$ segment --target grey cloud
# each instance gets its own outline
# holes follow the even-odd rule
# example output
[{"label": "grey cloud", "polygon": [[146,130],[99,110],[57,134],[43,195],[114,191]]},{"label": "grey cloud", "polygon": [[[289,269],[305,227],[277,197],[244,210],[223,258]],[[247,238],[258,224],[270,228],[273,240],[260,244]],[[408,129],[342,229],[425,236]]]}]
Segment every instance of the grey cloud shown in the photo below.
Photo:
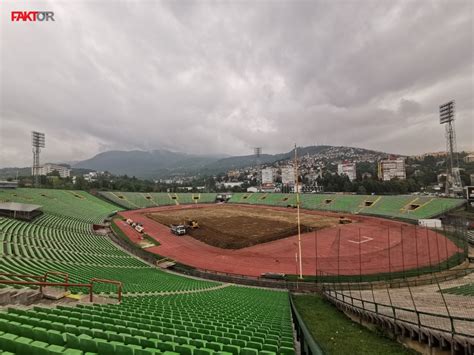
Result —
[{"label": "grey cloud", "polygon": [[30,165],[29,132],[34,129],[47,132],[47,146],[43,155],[47,161],[80,160],[109,149],[148,149],[163,148],[196,153],[248,154],[252,146],[263,146],[266,152],[288,151],[296,141],[297,145],[322,144],[351,145],[406,154],[444,149],[443,130],[437,120],[437,105],[452,98],[457,100],[458,147],[473,150],[473,6],[471,1],[324,1],[232,2],[171,1],[151,2],[119,1],[40,1],[29,4],[29,8],[50,9],[56,13],[56,23],[11,23],[8,11],[22,9],[18,2],[8,0],[2,3],[0,85],[0,166]]},{"label": "grey cloud", "polygon": [[398,111],[403,115],[415,115],[420,112],[421,108],[421,104],[413,100],[401,99],[400,102]]}]

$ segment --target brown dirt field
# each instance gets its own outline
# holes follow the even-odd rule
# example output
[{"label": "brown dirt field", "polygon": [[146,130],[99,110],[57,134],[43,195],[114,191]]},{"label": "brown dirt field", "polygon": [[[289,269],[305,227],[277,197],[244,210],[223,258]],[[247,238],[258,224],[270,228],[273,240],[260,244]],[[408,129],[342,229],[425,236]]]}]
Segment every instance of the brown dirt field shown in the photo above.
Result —
[{"label": "brown dirt field", "polygon": [[[189,231],[190,236],[207,244],[221,248],[230,249],[239,249],[291,236],[297,234],[296,217],[296,211],[286,212],[263,207],[257,209],[239,206],[228,206],[223,205],[203,208],[174,210],[146,214],[148,217],[164,225],[179,224],[191,219],[196,220],[201,228]],[[301,232],[307,232],[337,225],[339,222],[337,218],[311,214],[301,212]]]}]

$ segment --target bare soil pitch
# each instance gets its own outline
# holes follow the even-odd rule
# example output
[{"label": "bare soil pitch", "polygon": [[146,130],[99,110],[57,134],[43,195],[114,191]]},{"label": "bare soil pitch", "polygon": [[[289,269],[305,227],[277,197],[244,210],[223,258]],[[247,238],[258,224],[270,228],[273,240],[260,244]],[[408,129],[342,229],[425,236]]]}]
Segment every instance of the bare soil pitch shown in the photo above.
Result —
[{"label": "bare soil pitch", "polygon": [[[257,209],[240,206],[229,206],[222,205],[202,208],[194,208],[155,212],[146,216],[164,225],[180,224],[187,220],[196,220],[201,228],[189,231],[190,236],[207,244],[226,249],[239,249],[292,236],[297,234],[296,215],[296,210],[281,211],[263,207]],[[307,232],[337,225],[339,219],[326,216],[301,213],[301,220],[302,232]]]}]

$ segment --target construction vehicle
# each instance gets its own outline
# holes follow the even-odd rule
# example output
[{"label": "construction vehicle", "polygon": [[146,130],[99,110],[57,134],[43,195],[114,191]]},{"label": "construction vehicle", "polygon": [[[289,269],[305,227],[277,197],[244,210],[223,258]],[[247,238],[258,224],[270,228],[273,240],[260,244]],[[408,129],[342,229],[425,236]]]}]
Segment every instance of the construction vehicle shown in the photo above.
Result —
[{"label": "construction vehicle", "polygon": [[141,225],[137,225],[135,228],[136,231],[140,233],[143,233],[144,229],[145,228]]},{"label": "construction vehicle", "polygon": [[185,235],[186,233],[186,227],[183,225],[171,225],[170,227],[171,233],[172,233],[178,236]]},{"label": "construction vehicle", "polygon": [[346,217],[342,216],[339,219],[339,224],[348,224],[352,223],[352,220]]},{"label": "construction vehicle", "polygon": [[265,272],[267,273],[262,273],[260,276],[263,278],[278,280],[284,280],[286,276],[287,275],[283,273]]},{"label": "construction vehicle", "polygon": [[132,225],[133,221],[132,219],[127,219],[126,222],[128,225]]},{"label": "construction vehicle", "polygon": [[442,221],[439,219],[419,219],[418,221],[418,225],[429,228],[442,228]]},{"label": "construction vehicle", "polygon": [[189,220],[184,221],[183,225],[187,228],[194,229],[198,229],[199,227],[198,221],[189,219]]}]

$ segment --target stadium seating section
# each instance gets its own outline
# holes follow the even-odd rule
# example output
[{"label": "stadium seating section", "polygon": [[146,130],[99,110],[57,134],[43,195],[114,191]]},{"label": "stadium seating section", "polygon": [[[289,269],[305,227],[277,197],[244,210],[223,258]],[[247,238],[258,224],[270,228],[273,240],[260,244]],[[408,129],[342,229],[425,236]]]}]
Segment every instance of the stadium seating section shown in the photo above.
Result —
[{"label": "stadium seating section", "polygon": [[[355,195],[333,194],[300,194],[301,207],[307,209],[350,213],[355,214],[362,214],[394,218],[412,219],[429,218],[443,213],[444,212],[460,206],[466,202],[461,199],[456,199],[429,197],[419,197],[411,195],[390,196]],[[296,203],[296,198],[294,194],[287,194],[273,193],[269,194],[257,193],[234,193],[229,201],[231,203],[256,204],[262,204],[276,206],[294,206]]]},{"label": "stadium seating section", "polygon": [[30,204],[41,205],[43,211],[53,215],[58,215],[80,221],[85,222],[90,224],[103,221],[105,217],[118,209],[110,204],[83,191],[44,189],[27,189],[22,188],[13,190],[4,190],[0,189],[0,202],[16,202]]},{"label": "stadium seating section", "polygon": [[106,354],[195,354],[199,355],[214,354],[293,354],[293,338],[287,293],[237,287],[229,287],[220,290],[190,294],[172,295],[164,297],[127,297],[121,305],[104,305],[69,307],[61,306],[56,308],[36,307],[30,310],[22,310],[11,308],[5,313],[0,313],[0,348],[20,354],[30,354],[40,350],[44,353],[57,353],[66,352],[72,354],[83,352]]},{"label": "stadium seating section", "polygon": [[[13,307],[0,311],[0,352],[22,354],[163,354],[185,354],[196,355],[219,354],[294,354],[290,307],[287,292],[224,285],[215,282],[186,278],[156,269],[122,251],[105,236],[94,234],[90,223],[98,223],[118,208],[85,192],[30,189],[0,190],[0,200],[39,204],[43,206],[44,214],[31,223],[7,218],[0,218],[0,272],[40,275],[50,270],[69,272],[71,282],[88,283],[91,278],[97,277],[122,281],[124,285],[123,304],[62,306],[53,307],[39,306],[28,309]],[[114,287],[106,284],[96,284],[94,293],[113,294]],[[154,201],[175,203],[173,199],[165,195],[150,194]],[[131,206],[141,198],[149,194],[126,194]],[[177,194],[179,200],[194,203],[193,194],[184,196]],[[214,194],[200,194],[204,201],[214,201]],[[75,293],[87,292],[87,289],[72,288]],[[59,281],[62,279],[53,275],[51,281]]]},{"label": "stadium seating section", "polygon": [[[429,218],[439,215],[448,210],[461,206],[466,201],[457,199],[417,196],[411,195],[389,196],[357,195],[331,194],[300,194],[301,208],[316,210],[362,214],[394,218],[398,218],[415,220],[423,218]],[[99,192],[103,197],[127,209],[133,209],[180,204],[203,203],[211,203],[215,201],[217,194],[209,193],[143,193],[121,192]],[[296,194],[268,193],[234,193],[229,201],[231,203],[278,206],[283,207],[296,206]]]},{"label": "stadium seating section", "polygon": [[216,199],[217,194],[213,193],[149,193],[127,192],[99,192],[99,195],[120,206],[127,209],[135,209],[160,206],[183,204],[208,203],[214,203]]},{"label": "stadium seating section", "polygon": [[450,288],[446,289],[443,290],[443,294],[444,293],[467,296],[474,296],[474,283],[470,283]]}]

